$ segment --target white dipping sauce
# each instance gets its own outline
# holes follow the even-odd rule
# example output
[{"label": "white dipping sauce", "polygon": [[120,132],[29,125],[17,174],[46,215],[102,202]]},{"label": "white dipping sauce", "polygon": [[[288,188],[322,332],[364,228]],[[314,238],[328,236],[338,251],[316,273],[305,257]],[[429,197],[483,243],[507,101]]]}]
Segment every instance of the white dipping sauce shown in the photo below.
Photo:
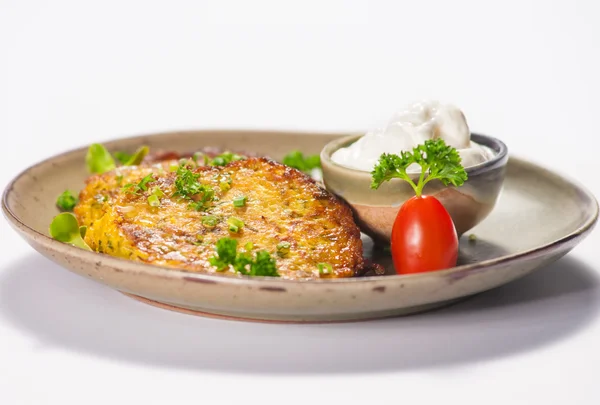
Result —
[{"label": "white dipping sauce", "polygon": [[[479,164],[493,157],[493,152],[487,148],[470,141],[470,131],[464,115],[461,110],[451,105],[444,105],[434,101],[414,103],[406,109],[395,114],[385,128],[371,131],[347,147],[339,149],[332,154],[332,160],[336,163],[346,167],[366,171],[372,171],[382,153],[393,153],[397,154],[401,151],[410,151],[415,147],[429,139],[441,138],[449,145],[457,149],[462,159],[462,164],[465,168]],[[408,168],[408,172],[421,172],[420,166],[413,164]]]}]

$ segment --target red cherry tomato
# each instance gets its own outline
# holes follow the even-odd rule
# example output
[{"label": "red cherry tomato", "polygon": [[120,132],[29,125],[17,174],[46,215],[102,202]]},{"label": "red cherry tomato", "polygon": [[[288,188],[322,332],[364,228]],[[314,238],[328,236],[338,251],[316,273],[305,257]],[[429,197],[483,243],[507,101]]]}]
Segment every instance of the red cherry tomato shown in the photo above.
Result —
[{"label": "red cherry tomato", "polygon": [[457,261],[458,251],[458,239],[454,224],[449,214],[441,203],[434,196],[415,196],[405,202],[400,209],[393,226],[391,237],[391,251],[397,274],[406,274],[433,271],[454,267]]}]

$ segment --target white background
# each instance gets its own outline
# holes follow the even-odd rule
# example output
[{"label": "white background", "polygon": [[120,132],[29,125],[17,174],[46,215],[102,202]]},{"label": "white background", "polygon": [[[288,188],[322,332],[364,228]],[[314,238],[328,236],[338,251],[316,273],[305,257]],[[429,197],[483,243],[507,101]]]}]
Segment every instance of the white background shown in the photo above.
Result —
[{"label": "white background", "polygon": [[[0,0],[0,183],[2,187],[24,167],[55,153],[95,141],[154,131],[210,127],[357,130],[382,124],[395,110],[416,99],[433,98],[457,104],[465,111],[472,129],[503,138],[512,152],[577,178],[600,196],[598,138],[600,50],[599,1],[298,1],[51,1]],[[287,326],[240,323],[190,317],[151,308],[63,270],[36,254],[1,220],[0,229],[0,404],[127,404],[314,403],[358,403],[599,404],[600,323],[599,232],[595,232],[563,260],[531,276],[448,309],[415,317],[355,324]]]}]

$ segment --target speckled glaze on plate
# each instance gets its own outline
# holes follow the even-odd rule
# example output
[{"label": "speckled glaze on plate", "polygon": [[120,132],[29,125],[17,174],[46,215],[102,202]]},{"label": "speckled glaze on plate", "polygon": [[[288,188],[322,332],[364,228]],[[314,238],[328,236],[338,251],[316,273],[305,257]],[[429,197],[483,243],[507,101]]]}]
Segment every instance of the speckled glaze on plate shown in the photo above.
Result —
[{"label": "speckled glaze on plate", "polygon": [[[53,157],[31,167],[20,174],[7,186],[2,199],[3,212],[11,225],[36,250],[67,269],[120,291],[166,308],[221,317],[290,322],[320,322],[361,320],[408,314],[435,308],[512,281],[563,256],[585,237],[594,227],[598,214],[598,205],[594,197],[585,189],[562,176],[520,159],[509,158],[503,191],[492,213],[471,231],[478,236],[476,242],[461,239],[459,266],[444,271],[404,276],[392,275],[336,280],[290,281],[268,278],[229,277],[196,273],[153,266],[78,249],[51,239],[48,235],[48,225],[57,212],[53,202],[64,189],[80,190],[87,175],[84,162],[86,147]],[[296,147],[310,154],[319,153],[323,146],[335,138],[350,134],[328,134],[257,131],[222,131],[209,130],[167,133],[129,138],[105,143],[110,150],[132,150],[143,143],[154,149],[166,149],[185,152],[206,146],[251,150],[277,159]],[[372,241],[365,237],[365,254],[384,265],[388,274],[394,274],[390,258],[374,247]]]}]

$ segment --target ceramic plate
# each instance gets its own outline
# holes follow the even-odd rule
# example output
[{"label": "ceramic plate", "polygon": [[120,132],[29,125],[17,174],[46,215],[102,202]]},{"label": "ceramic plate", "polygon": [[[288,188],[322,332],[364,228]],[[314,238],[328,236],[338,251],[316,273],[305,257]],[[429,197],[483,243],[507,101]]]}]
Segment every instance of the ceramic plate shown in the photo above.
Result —
[{"label": "ceramic plate", "polygon": [[[477,236],[476,241],[461,240],[459,266],[443,271],[413,275],[395,276],[389,257],[375,249],[368,238],[363,238],[366,255],[383,264],[390,275],[336,280],[293,281],[202,274],[153,266],[78,249],[51,239],[48,235],[48,225],[56,214],[55,199],[65,189],[80,190],[87,175],[84,160],[87,147],[53,157],[31,167],[16,177],[5,190],[2,201],[3,212],[11,224],[26,241],[43,255],[72,271],[151,304],[197,314],[269,321],[305,322],[344,321],[378,318],[413,313],[441,306],[512,281],[561,257],[583,239],[594,227],[598,214],[598,203],[588,191],[559,175],[523,160],[510,158],[502,194],[492,214],[471,231]],[[289,133],[261,131],[188,131],[129,138],[105,143],[110,150],[131,150],[143,144],[155,149],[165,149],[186,152],[205,146],[250,150],[278,159],[291,150],[298,149],[311,154],[318,153],[327,142],[344,134]]]}]

